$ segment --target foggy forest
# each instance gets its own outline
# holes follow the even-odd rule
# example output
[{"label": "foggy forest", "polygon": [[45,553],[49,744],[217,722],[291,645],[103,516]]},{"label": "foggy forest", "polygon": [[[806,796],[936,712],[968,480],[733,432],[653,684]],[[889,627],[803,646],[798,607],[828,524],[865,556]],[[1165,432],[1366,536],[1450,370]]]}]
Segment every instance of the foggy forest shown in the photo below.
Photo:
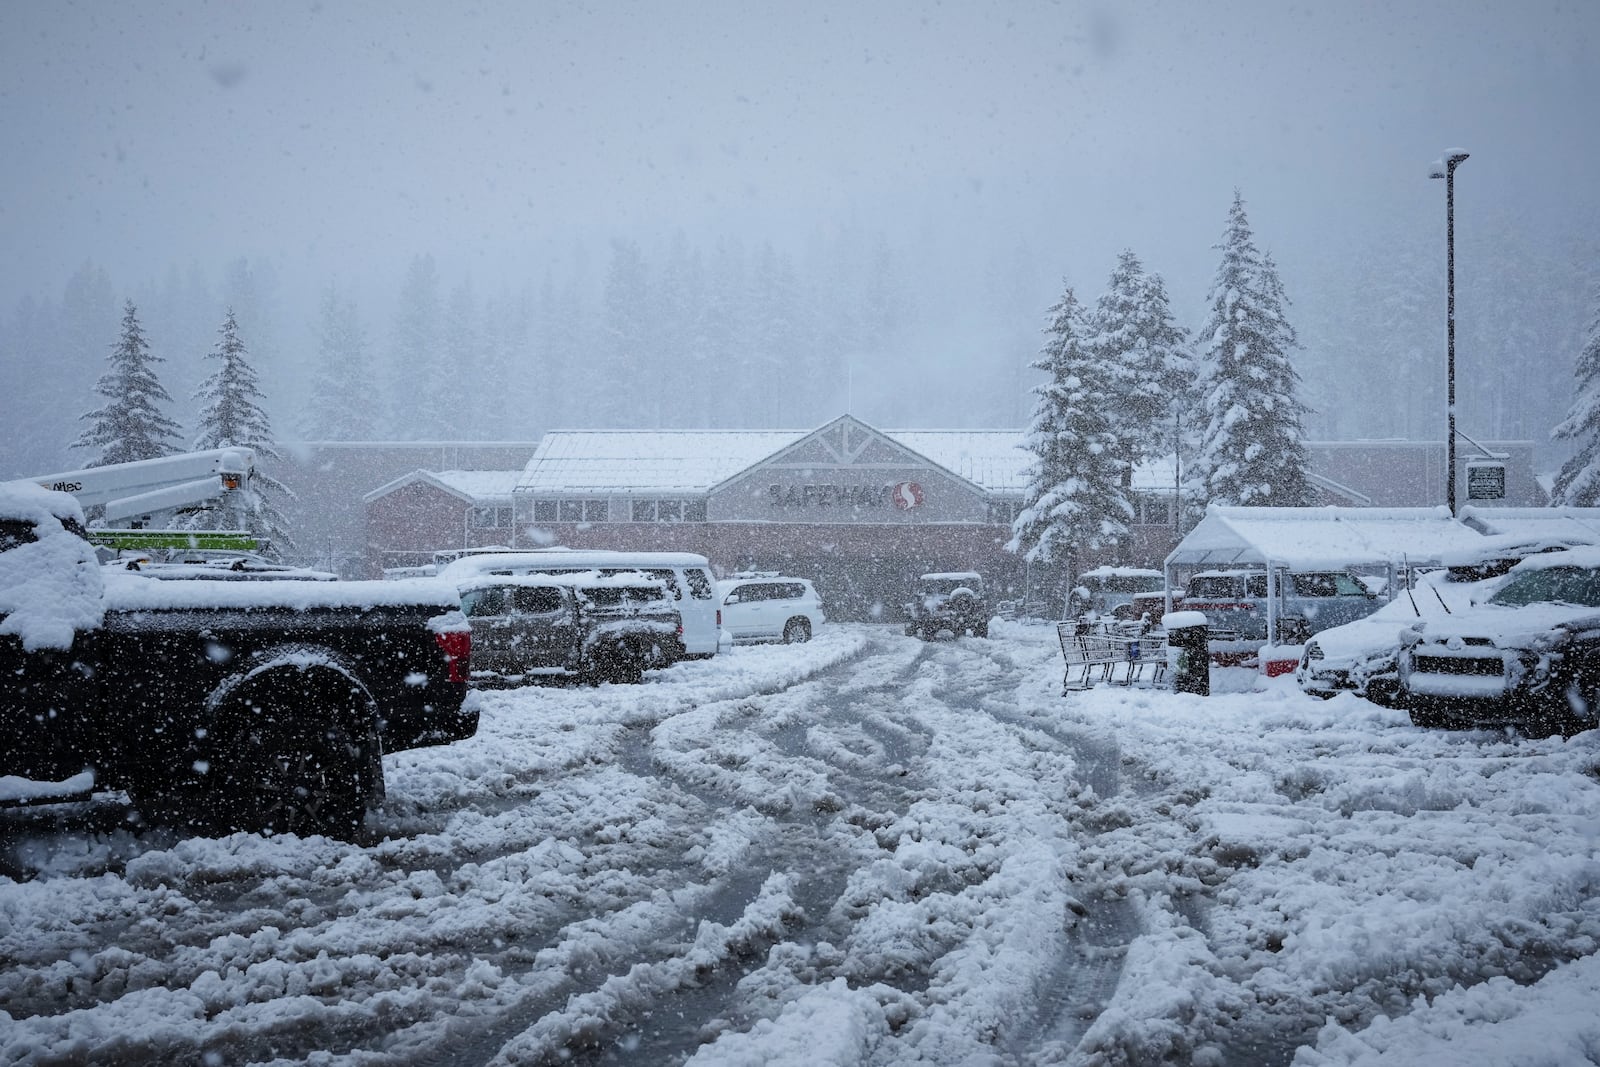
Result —
[{"label": "foggy forest", "polygon": [[[1018,428],[1026,418],[1046,309],[1065,275],[1089,298],[1103,289],[1112,264],[1082,265],[1023,245],[964,264],[936,241],[898,245],[868,229],[819,238],[796,252],[759,238],[701,243],[681,232],[657,246],[627,235],[572,252],[537,277],[480,278],[446,272],[428,252],[390,270],[382,286],[327,279],[309,301],[265,257],[239,256],[212,268],[173,265],[153,279],[115,279],[92,259],[51,290],[24,293],[9,311],[0,334],[0,389],[10,430],[0,442],[0,469],[16,477],[82,465],[72,449],[128,299],[135,303],[173,404],[168,414],[189,431],[195,426],[194,394],[226,311],[234,311],[280,441],[365,440],[533,441],[548,428],[808,428],[846,411],[895,427]],[[1367,248],[1283,272],[1302,349],[1296,353],[1311,440],[1440,438],[1443,261],[1422,241],[1397,250],[1388,233]],[[1508,221],[1497,238],[1481,234],[1463,243],[1462,260],[1492,246],[1495,273],[1461,271],[1458,345],[1462,419],[1475,435],[1544,445],[1572,396],[1572,364],[1583,337],[1586,265],[1578,251],[1526,247]],[[318,394],[318,365],[332,354],[350,355],[369,369],[354,395]],[[1174,313],[1192,330],[1206,278],[1174,277],[1146,259],[1175,292]],[[1258,226],[1259,243],[1272,251],[1271,230]]]}]

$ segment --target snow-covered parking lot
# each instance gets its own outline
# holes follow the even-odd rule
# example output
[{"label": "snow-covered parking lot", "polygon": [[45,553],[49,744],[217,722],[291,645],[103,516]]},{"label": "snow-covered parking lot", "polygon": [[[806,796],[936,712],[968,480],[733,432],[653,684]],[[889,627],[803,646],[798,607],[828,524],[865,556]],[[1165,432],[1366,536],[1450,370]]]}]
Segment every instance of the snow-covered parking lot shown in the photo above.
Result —
[{"label": "snow-covered parking lot", "polygon": [[1261,692],[1228,675],[1211,698],[1108,686],[1064,697],[1053,628],[997,623],[990,638],[923,644],[884,627],[827,626],[810,645],[744,648],[649,676],[645,686],[537,687],[482,693],[483,727],[471,741],[387,757],[388,799],[367,844],[241,835],[210,841],[125,829],[127,810],[115,795],[78,805],[0,812],[0,1063],[602,1063],[791,1064],[1583,1064],[1600,1058],[1600,737],[1529,741],[1492,732],[1432,733],[1352,696],[1317,702],[1277,679]]}]

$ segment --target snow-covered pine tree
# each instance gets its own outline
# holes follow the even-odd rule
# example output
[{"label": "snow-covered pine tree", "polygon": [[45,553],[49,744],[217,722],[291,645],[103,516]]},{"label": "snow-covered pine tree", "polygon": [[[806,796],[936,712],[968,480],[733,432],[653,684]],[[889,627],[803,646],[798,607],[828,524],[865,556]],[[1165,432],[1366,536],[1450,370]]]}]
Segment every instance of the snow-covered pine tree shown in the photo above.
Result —
[{"label": "snow-covered pine tree", "polygon": [[481,439],[501,423],[486,418],[486,406],[480,401],[485,392],[493,391],[502,396],[507,383],[487,381],[483,376],[484,337],[481,331],[479,305],[469,279],[455,286],[444,304],[440,334],[441,373],[443,380],[458,383],[462,393],[473,401],[452,413],[455,417],[449,428],[453,437],[461,439]]},{"label": "snow-covered pine tree", "polygon": [[1175,404],[1188,409],[1195,370],[1186,331],[1175,323],[1162,277],[1145,271],[1134,251],[1122,251],[1105,290],[1089,313],[1085,350],[1104,367],[1112,385],[1106,397],[1119,441],[1119,451],[1128,471],[1147,459],[1170,454],[1174,446],[1172,421]]},{"label": "snow-covered pine tree", "polygon": [[89,466],[99,466],[161,457],[178,451],[179,425],[162,413],[158,405],[172,400],[158,379],[154,365],[165,360],[152,354],[143,333],[135,306],[130,299],[125,305],[121,335],[108,358],[109,368],[98,380],[94,391],[108,400],[105,405],[80,417],[91,424],[71,447],[99,450]]},{"label": "snow-covered pine tree", "polygon": [[1288,301],[1272,258],[1257,251],[1241,197],[1236,190],[1221,248],[1222,256],[1209,293],[1207,318],[1198,335],[1200,355],[1198,388],[1205,422],[1196,472],[1203,496],[1210,502],[1233,505],[1302,506],[1313,502],[1301,419],[1306,410],[1297,397],[1298,376],[1288,356],[1299,343],[1284,311]]},{"label": "snow-covered pine tree", "polygon": [[1586,342],[1578,354],[1574,369],[1577,392],[1566,418],[1552,429],[1552,439],[1575,442],[1578,450],[1562,467],[1553,486],[1552,505],[1600,506],[1600,283],[1596,283],[1593,309]]},{"label": "snow-covered pine tree", "polygon": [[301,431],[308,440],[360,441],[373,439],[377,421],[372,408],[381,401],[374,378],[366,335],[353,300],[343,296],[336,286],[330,286],[324,295],[320,310],[318,354],[311,375],[311,391]]},{"label": "snow-covered pine tree", "polygon": [[1038,401],[1024,444],[1035,457],[1029,468],[1025,505],[1014,522],[1007,549],[1037,563],[1062,565],[1075,572],[1081,553],[1113,546],[1126,536],[1133,512],[1124,490],[1116,435],[1107,409],[1106,396],[1110,386],[1101,366],[1085,348],[1083,309],[1070,286],[1050,312],[1051,321],[1046,331],[1048,339],[1033,367],[1048,374],[1048,380],[1033,389]]},{"label": "snow-covered pine tree", "polygon": [[255,370],[249,362],[234,313],[230,307],[219,332],[219,340],[207,357],[218,364],[196,391],[194,399],[201,402],[199,425],[192,447],[198,451],[241,446],[254,449],[256,462],[252,494],[231,496],[220,506],[188,514],[178,524],[179,528],[200,530],[244,529],[270,540],[270,552],[279,555],[294,548],[286,520],[276,501],[294,499],[289,488],[263,471],[264,461],[281,459],[275,447],[269,418],[259,403],[262,397]]},{"label": "snow-covered pine tree", "polygon": [[454,435],[446,405],[453,395],[450,379],[443,372],[439,355],[440,321],[439,281],[433,257],[429,254],[413,258],[403,283],[393,339],[392,378],[393,384],[389,414],[394,440],[446,440]]},{"label": "snow-covered pine tree", "polygon": [[594,394],[590,411],[595,425],[606,427],[660,427],[659,367],[651,356],[653,345],[649,289],[644,258],[638,241],[630,239],[615,239],[602,297],[600,345],[592,379]]}]

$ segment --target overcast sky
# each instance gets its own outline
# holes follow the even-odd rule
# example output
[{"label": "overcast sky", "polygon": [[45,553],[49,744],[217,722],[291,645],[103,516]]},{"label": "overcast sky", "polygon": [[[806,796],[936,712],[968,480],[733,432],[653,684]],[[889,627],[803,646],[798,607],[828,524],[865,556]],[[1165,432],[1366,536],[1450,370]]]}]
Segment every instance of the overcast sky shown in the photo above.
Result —
[{"label": "overcast sky", "polygon": [[289,287],[382,272],[391,291],[403,263],[420,251],[491,289],[502,270],[540,275],[544,250],[626,234],[739,232],[784,244],[852,219],[897,234],[941,232],[958,245],[1022,240],[1097,294],[1120,248],[1131,245],[1190,304],[1204,294],[1233,188],[1243,189],[1260,244],[1277,256],[1295,295],[1295,271],[1351,235],[1397,224],[1443,229],[1442,183],[1427,181],[1427,164],[1448,146],[1473,152],[1458,175],[1457,217],[1524,211],[1535,232],[1593,224],[1600,152],[1600,2],[1578,1],[1001,3],[552,3],[276,2],[268,4],[0,1],[0,310],[26,291],[57,298],[67,274],[88,258],[106,267],[120,287],[196,261],[210,270],[236,255],[268,255]]}]

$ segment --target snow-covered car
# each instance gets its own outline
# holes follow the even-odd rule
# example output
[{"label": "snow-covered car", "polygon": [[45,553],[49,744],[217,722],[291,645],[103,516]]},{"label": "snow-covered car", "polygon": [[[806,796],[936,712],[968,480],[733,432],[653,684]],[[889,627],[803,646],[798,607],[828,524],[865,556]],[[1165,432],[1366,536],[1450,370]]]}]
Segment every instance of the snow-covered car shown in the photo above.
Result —
[{"label": "snow-covered car", "polygon": [[[1355,575],[1341,571],[1309,571],[1281,574],[1277,582],[1277,616],[1281,629],[1280,640],[1301,638],[1370,615],[1385,603]],[[1268,575],[1263,571],[1241,570],[1219,570],[1196,573],[1189,579],[1182,601],[1184,609],[1203,612],[1213,630],[1235,632],[1241,641],[1263,642],[1267,637]]]},{"label": "snow-covered car", "polygon": [[1534,555],[1520,563],[1481,604],[1442,620],[1422,621],[1402,633],[1398,663],[1399,701],[1419,727],[1515,725],[1535,733],[1572,733],[1600,726],[1600,546]]},{"label": "snow-covered car", "polygon": [[1080,574],[1069,598],[1067,617],[1073,618],[1083,615],[1108,615],[1118,619],[1136,619],[1133,602],[1140,597],[1159,596],[1165,589],[1165,576],[1161,570],[1143,568],[1102,566]]},{"label": "snow-covered car", "polygon": [[1397,698],[1400,632],[1420,622],[1447,620],[1489,596],[1513,567],[1530,556],[1573,548],[1578,542],[1565,538],[1502,538],[1486,538],[1485,545],[1444,558],[1444,566],[1417,577],[1411,588],[1363,619],[1321,631],[1307,642],[1295,677],[1308,694],[1329,697],[1348,690],[1382,705],[1393,706]]},{"label": "snow-covered car", "polygon": [[983,579],[976,571],[927,573],[918,578],[913,600],[907,607],[908,621],[905,632],[909,636],[919,636],[924,640],[931,640],[941,631],[950,630],[958,637],[968,632],[977,637],[987,637],[990,609],[985,595]]},{"label": "snow-covered car", "polygon": [[745,577],[736,577],[719,581],[717,587],[723,630],[736,643],[778,641],[792,643],[808,641],[825,620],[821,598],[810,580],[783,576],[773,572]]},{"label": "snow-covered car", "polygon": [[719,647],[721,631],[711,568],[705,556],[689,553],[552,548],[510,552],[495,551],[473,552],[439,567],[438,576],[456,584],[481,575],[576,574],[595,572],[604,575],[640,573],[665,585],[682,622],[682,659],[698,660],[712,657]]},{"label": "snow-covered car", "polygon": [[682,620],[664,583],[634,571],[613,575],[585,572],[573,575],[478,576],[460,583],[462,609],[471,626],[473,637],[472,679],[477,685],[516,682],[540,676],[574,676],[590,682],[640,683],[645,670],[668,666],[682,658]]}]

